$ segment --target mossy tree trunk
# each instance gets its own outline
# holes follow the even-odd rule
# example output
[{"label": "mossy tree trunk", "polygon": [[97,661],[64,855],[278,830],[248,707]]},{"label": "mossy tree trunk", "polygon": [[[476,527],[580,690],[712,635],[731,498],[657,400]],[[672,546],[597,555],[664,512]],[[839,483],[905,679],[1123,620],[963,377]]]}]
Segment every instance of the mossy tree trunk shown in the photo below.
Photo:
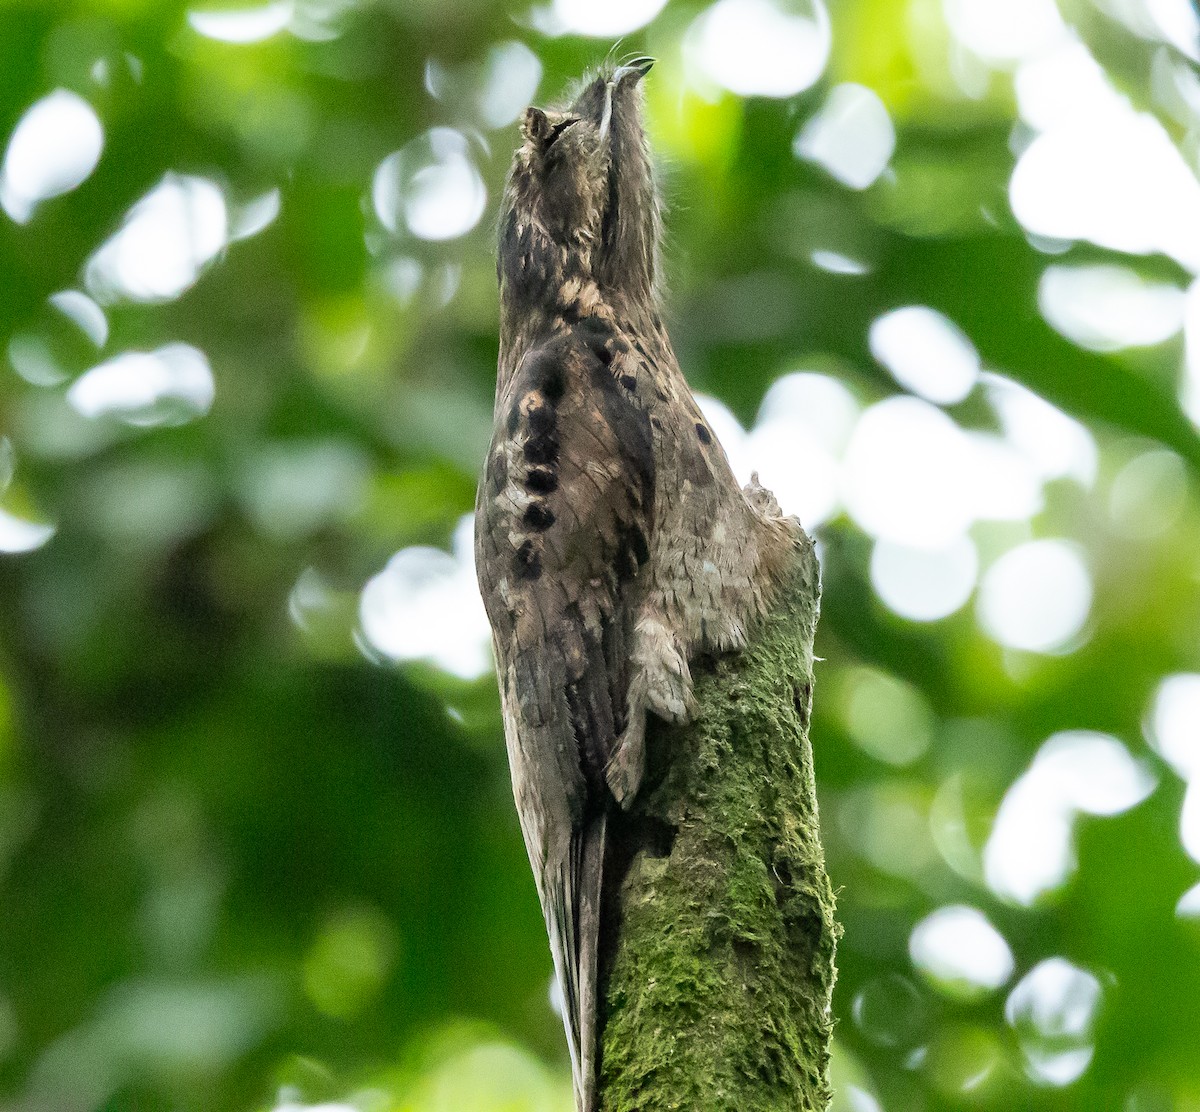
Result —
[{"label": "mossy tree trunk", "polygon": [[604,1000],[599,1105],[606,1112],[824,1112],[830,1099],[827,1071],[837,924],[819,834],[808,726],[812,695],[813,639],[819,604],[819,570],[810,543],[797,553],[796,569],[744,652],[701,663],[695,668],[697,712],[689,727],[673,728],[658,722],[651,732],[646,785],[631,813],[609,829],[613,841],[601,975]]}]

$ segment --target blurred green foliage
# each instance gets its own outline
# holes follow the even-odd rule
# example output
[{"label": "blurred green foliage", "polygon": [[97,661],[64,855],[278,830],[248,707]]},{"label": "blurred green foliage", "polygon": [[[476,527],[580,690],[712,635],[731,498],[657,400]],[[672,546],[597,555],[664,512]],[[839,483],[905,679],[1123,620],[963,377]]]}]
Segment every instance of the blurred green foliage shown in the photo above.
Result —
[{"label": "blurred green foliage", "polygon": [[[516,130],[501,99],[530,74],[543,101],[610,49],[612,40],[550,33],[547,11],[490,0],[286,0],[256,9],[283,22],[259,42],[221,42],[166,0],[61,0],[0,7],[0,137],[56,88],[82,96],[103,125],[103,152],[82,183],[22,214],[11,196],[1,219],[0,526],[0,571],[0,1107],[16,1109],[288,1109],[329,1100],[407,1112],[568,1109],[569,1083],[540,916],[511,803],[493,678],[454,663],[459,625],[431,663],[370,634],[361,593],[401,548],[451,548],[489,434],[497,326],[491,225]],[[983,570],[1031,538],[1065,538],[1084,556],[1093,595],[1082,629],[1046,653],[1002,646],[973,602],[939,621],[909,621],[883,602],[870,574],[874,538],[843,502],[817,530],[826,572],[814,738],[827,852],[843,919],[835,1074],[842,1109],[1200,1109],[1200,927],[1178,900],[1200,877],[1180,838],[1187,762],[1148,726],[1164,676],[1200,671],[1200,439],[1180,402],[1181,326],[1098,353],[1053,329],[1038,306],[1047,266],[1120,263],[1143,281],[1181,291],[1191,278],[1179,253],[1152,244],[1138,254],[1026,233],[1008,203],[1014,164],[1033,138],[1012,91],[1016,58],[979,61],[963,43],[963,20],[987,0],[835,0],[831,55],[819,81],[791,97],[739,96],[692,72],[701,0],[674,0],[620,45],[661,59],[646,87],[667,200],[670,327],[689,379],[749,427],[770,384],[797,369],[832,376],[862,409],[901,391],[868,344],[872,321],[900,305],[929,305],[965,331],[983,361],[1085,423],[1099,451],[1095,476],[1048,478],[1033,511],[970,526]],[[1120,803],[1084,799],[1090,768],[1064,764],[1070,811],[1059,875],[1023,900],[990,877],[984,854],[1003,802],[1054,733],[1101,730],[1126,747],[1116,775],[1146,784]],[[1129,3],[1076,1],[1061,14],[1131,105],[1155,114],[1188,160],[1200,130],[1192,62]],[[831,86],[848,81],[873,89],[896,127],[891,168],[868,188],[850,190],[792,148]],[[200,352],[213,376],[154,401],[86,403],[81,376],[122,353],[184,343]],[[88,262],[164,179],[183,243],[138,292],[134,272],[155,250],[143,241],[106,277]],[[379,168],[396,151],[452,162],[450,178],[393,180]],[[84,288],[102,305],[107,334],[89,336],[50,296]],[[997,416],[980,387],[945,408],[959,428],[997,431]],[[932,913],[963,904],[992,924],[959,915],[927,956],[912,931]],[[421,238],[421,189],[454,193],[458,208],[430,210],[445,238]],[[1074,981],[1021,981],[1051,958],[1067,959]],[[510,43],[508,84],[488,85],[486,60]],[[1018,26],[1036,4],[991,5]],[[204,227],[216,195],[221,219],[212,246]]]}]

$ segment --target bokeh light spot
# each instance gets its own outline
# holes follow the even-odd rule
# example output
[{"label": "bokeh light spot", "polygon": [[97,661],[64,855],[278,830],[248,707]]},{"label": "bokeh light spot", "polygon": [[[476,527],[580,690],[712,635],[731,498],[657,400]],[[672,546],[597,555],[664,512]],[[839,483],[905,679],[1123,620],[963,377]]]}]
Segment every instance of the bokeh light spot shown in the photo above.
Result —
[{"label": "bokeh light spot", "polygon": [[793,151],[799,157],[821,166],[836,180],[853,189],[862,190],[874,183],[887,166],[895,147],[895,130],[888,110],[876,92],[862,85],[845,83],[833,86],[819,112],[805,124],[793,143]]},{"label": "bokeh light spot", "polygon": [[968,601],[976,584],[979,560],[975,546],[969,537],[963,535],[941,549],[915,549],[886,540],[877,541],[872,551],[870,570],[872,586],[882,601],[896,614],[914,621],[929,622],[940,620],[956,612]]},{"label": "bokeh light spot", "polygon": [[1012,952],[1004,938],[978,909],[962,905],[952,905],[938,909],[915,925],[909,940],[909,952],[915,966],[939,988],[950,995],[971,998],[999,988],[1011,977],[1014,967]]},{"label": "bokeh light spot", "polygon": [[493,129],[507,126],[517,119],[525,107],[533,100],[542,76],[542,65],[537,56],[523,42],[509,41],[493,45],[489,50],[485,62],[482,85],[476,97],[477,109],[485,126]]},{"label": "bokeh light spot", "polygon": [[1044,501],[1041,477],[1032,461],[1006,437],[969,429],[965,434],[967,451],[963,463],[970,480],[968,488],[974,517],[981,520],[1004,521],[1026,521],[1042,509]]},{"label": "bokeh light spot", "polygon": [[1068,36],[1056,44],[1054,48],[1024,60],[1014,75],[1014,87],[1021,119],[1037,132],[1045,132],[1057,127],[1091,127],[1127,110],[1128,102],[1113,86],[1103,69],[1082,42],[1073,36]]},{"label": "bokeh light spot", "polygon": [[86,265],[86,285],[101,303],[122,299],[146,302],[161,302],[175,299],[196,282],[205,266],[226,246],[228,229],[227,210],[224,194],[214,182],[201,177],[168,173],[160,184],[133,206],[119,230],[95,252]]},{"label": "bokeh light spot", "polygon": [[1007,1061],[1006,1051],[992,1031],[980,1027],[950,1023],[937,1031],[927,1050],[919,1051],[909,1058],[910,1068],[921,1067],[935,1090],[955,1104],[989,1105],[998,1102]]},{"label": "bokeh light spot", "polygon": [[695,20],[684,43],[687,57],[707,78],[735,93],[745,96],[790,97],[815,84],[824,70],[831,48],[831,25],[823,0],[718,0]]},{"label": "bokeh light spot", "polygon": [[1013,214],[1030,233],[1062,240],[1084,240],[1131,255],[1164,253],[1194,273],[1200,271],[1200,184],[1157,117],[1134,109],[1127,99],[1113,93],[1086,100],[1068,89],[1072,78],[1081,68],[1092,73],[1092,84],[1108,79],[1089,70],[1076,45],[1061,53],[1062,70],[1055,70],[1056,55],[1040,62],[1040,72],[1023,87],[1023,112],[1047,125],[1022,152],[1010,180],[1009,193]]},{"label": "bokeh light spot", "polygon": [[1176,904],[1175,913],[1178,918],[1193,920],[1200,919],[1200,882],[1185,891]]},{"label": "bokeh light spot", "polygon": [[624,35],[643,27],[657,16],[665,6],[667,0],[606,0],[602,4],[591,0],[553,0],[552,21],[557,31],[593,37],[606,38]]},{"label": "bokeh light spot", "polygon": [[857,1027],[867,1039],[878,1046],[891,1047],[911,1045],[919,1031],[924,1018],[925,1008],[921,993],[908,978],[893,973],[872,980],[856,993],[851,1006],[851,1014]]},{"label": "bokeh light spot", "polygon": [[1165,677],[1155,691],[1145,731],[1150,742],[1161,756],[1185,779],[1190,779],[1200,771],[1200,673],[1179,673]]},{"label": "bokeh light spot", "polygon": [[1041,53],[1066,34],[1066,28],[1054,0],[1006,0],[1002,5],[989,0],[945,0],[943,5],[948,24],[958,40],[980,58],[1003,64]]},{"label": "bokeh light spot", "polygon": [[1200,278],[1192,282],[1186,294],[1184,314],[1185,364],[1179,391],[1181,408],[1196,428],[1200,430]]},{"label": "bokeh light spot", "polygon": [[811,252],[810,259],[814,266],[829,273],[856,277],[868,274],[871,269],[869,265],[851,257],[834,251],[818,249]]},{"label": "bokeh light spot", "polygon": [[198,34],[211,39],[232,44],[246,44],[264,41],[287,28],[295,13],[294,0],[274,0],[267,4],[256,7],[216,9],[196,8],[187,11],[187,22]]},{"label": "bokeh light spot", "polygon": [[1094,481],[1098,465],[1098,451],[1092,435],[1084,426],[1020,383],[987,371],[982,377],[987,398],[1000,423],[1006,439],[1030,462],[1044,480],[1070,477],[1087,488]]},{"label": "bokeh light spot", "polygon": [[109,324],[104,312],[97,303],[85,294],[77,290],[64,290],[53,294],[48,299],[49,304],[69,320],[98,348],[102,348],[107,342],[109,331]]},{"label": "bokeh light spot", "polygon": [[277,219],[281,210],[281,194],[278,188],[269,190],[238,207],[230,223],[229,240],[236,241],[251,238],[267,228]]},{"label": "bokeh light spot", "polygon": [[404,226],[413,235],[424,240],[445,241],[464,235],[477,225],[486,207],[487,194],[483,179],[470,155],[467,137],[452,128],[436,127],[387,157],[376,170],[373,181],[372,196],[376,215],[387,230],[396,234]]},{"label": "bokeh light spot", "polygon": [[994,640],[1007,647],[1041,653],[1051,653],[1064,649],[1082,632],[1091,608],[1093,591],[1090,573],[1078,545],[1062,540],[1049,539],[1028,542],[1012,549],[999,558],[984,575],[979,595],[978,612],[981,625]]},{"label": "bokeh light spot", "polygon": [[940,313],[925,306],[909,306],[889,312],[872,322],[869,334],[870,349],[875,358],[886,367],[900,385],[929,401],[941,404],[952,404],[963,400],[974,386],[980,372],[980,359],[972,343],[960,329]]},{"label": "bokeh light spot", "polygon": [[1061,887],[1075,867],[1074,824],[1079,813],[1106,817],[1126,811],[1146,798],[1155,787],[1155,778],[1115,737],[1091,731],[1075,730],[1055,734],[1044,743],[1027,771],[1010,787],[1002,802],[983,853],[986,882],[996,894],[1021,905],[1030,906],[1042,895]]},{"label": "bokeh light spot", "polygon": [[0,175],[0,205],[15,222],[24,224],[31,218],[37,205],[46,200],[73,190],[88,178],[98,163],[104,146],[104,132],[96,112],[89,103],[75,93],[62,89],[57,89],[31,106],[19,121],[9,141]]},{"label": "bokeh light spot", "polygon": [[1105,14],[1118,21],[1140,38],[1168,43],[1193,61],[1200,62],[1200,17],[1190,0],[1098,0],[1097,5]]},{"label": "bokeh light spot", "polygon": [[1123,466],[1114,477],[1109,490],[1108,506],[1110,519],[1119,532],[1132,539],[1151,540],[1169,532],[1181,518],[1187,502],[1189,487],[1186,466],[1179,456],[1169,450],[1152,450],[1139,454]]},{"label": "bokeh light spot", "polygon": [[502,128],[514,122],[534,97],[542,76],[542,63],[529,47],[517,40],[492,44],[482,61],[474,60],[458,63],[448,63],[431,57],[425,66],[425,85],[431,96],[452,108],[465,109],[487,129]]},{"label": "bokeh light spot", "polygon": [[938,408],[914,397],[893,397],[867,408],[854,429],[845,457],[844,494],[849,511],[859,525],[872,536],[915,548],[943,549],[962,536],[972,521],[970,478],[967,465],[968,441],[954,421]]},{"label": "bokeh light spot", "polygon": [[1180,838],[1184,849],[1196,862],[1200,860],[1200,740],[1200,673],[1179,673],[1163,678],[1156,690],[1143,729],[1152,746],[1188,784],[1180,818]]},{"label": "bokeh light spot", "polygon": [[361,508],[366,498],[371,468],[365,454],[352,442],[334,439],[310,440],[289,440],[266,444],[247,460],[239,491],[254,522],[265,535],[284,541],[308,535],[326,525],[349,521]]},{"label": "bokeh light spot", "polygon": [[775,423],[785,424],[801,430],[818,441],[831,454],[838,455],[845,449],[860,411],[858,402],[843,382],[829,375],[802,371],[797,371],[785,375],[775,381],[765,394],[757,416],[756,428]]},{"label": "bokeh light spot", "polygon": [[848,670],[843,679],[843,712],[848,733],[859,747],[880,761],[897,766],[909,765],[923,756],[933,741],[935,723],[931,710],[920,692],[904,681],[873,668],[858,666]]},{"label": "bokeh light spot", "polygon": [[[403,1095],[398,1107],[408,1112],[557,1112],[571,1106],[570,1085],[563,1080],[556,1079],[527,1051],[502,1042],[477,1042],[441,1055],[442,1060],[433,1062]],[[426,1059],[434,1056],[426,1052]]]},{"label": "bokeh light spot", "polygon": [[924,878],[938,863],[937,852],[932,840],[929,821],[929,794],[924,785],[915,779],[891,778],[850,790],[840,801],[836,816],[844,838],[870,864],[890,876],[912,879]]},{"label": "bokeh light spot", "polygon": [[55,534],[56,526],[29,521],[15,515],[0,506],[0,553],[16,554],[34,551],[45,545]]},{"label": "bokeh light spot", "polygon": [[471,680],[486,673],[491,668],[490,630],[476,583],[473,558],[473,521],[470,515],[462,519],[455,533],[452,553],[426,546],[407,547],[391,558],[385,568],[365,585],[360,602],[360,620],[367,643],[380,653],[397,661],[426,659],[455,676]]},{"label": "bokeh light spot", "polygon": [[43,337],[26,333],[17,333],[10,339],[7,352],[9,361],[13,369],[23,380],[31,385],[45,387],[58,385],[67,380],[69,374],[60,364],[50,346]]},{"label": "bokeh light spot", "polygon": [[792,372],[775,381],[765,395],[754,427],[748,435],[728,408],[714,397],[697,395],[696,400],[727,455],[736,478],[744,485],[756,471],[763,485],[775,494],[784,512],[796,515],[807,529],[814,529],[833,517],[839,507],[840,458],[860,410],[855,398],[843,384],[830,376],[809,372]]},{"label": "bokeh light spot", "polygon": [[1102,999],[1101,984],[1095,976],[1059,956],[1038,963],[1015,986],[1005,1004],[1005,1018],[1016,1031],[1029,1075],[1035,1080],[1058,1087],[1070,1084],[1079,1078],[1090,1064],[1094,1051],[1093,1030]]},{"label": "bokeh light spot", "polygon": [[145,427],[183,424],[207,413],[215,398],[215,382],[205,353],[187,344],[174,343],[149,352],[126,352],[92,368],[73,383],[67,394],[68,402],[82,416],[92,418],[110,416],[132,426]]},{"label": "bokeh light spot", "polygon": [[1073,266],[1053,265],[1046,269],[1039,284],[1039,306],[1046,320],[1061,334],[1080,346],[1095,351],[1106,352],[1161,343],[1177,334],[1183,325],[1184,294],[1179,288],[1169,283],[1148,281],[1129,268],[1110,265]]},{"label": "bokeh light spot", "polygon": [[806,529],[812,530],[832,517],[838,506],[838,463],[817,439],[788,423],[777,421],[758,426],[749,434],[747,448],[762,484],[774,493],[783,512],[796,515]]}]

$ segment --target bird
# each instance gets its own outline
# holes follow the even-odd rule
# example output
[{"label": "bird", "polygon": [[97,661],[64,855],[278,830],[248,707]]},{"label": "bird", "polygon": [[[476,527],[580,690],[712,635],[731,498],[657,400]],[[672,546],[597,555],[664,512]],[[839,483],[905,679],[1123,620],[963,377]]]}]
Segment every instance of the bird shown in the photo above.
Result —
[{"label": "bird", "polygon": [[558,108],[527,108],[500,205],[497,259],[500,329],[494,424],[475,506],[475,566],[491,630],[514,799],[544,917],[561,995],[577,1111],[594,1112],[597,1106],[598,970],[602,895],[609,822],[632,805],[643,782],[648,715],[683,725],[695,711],[691,667],[699,656],[740,650],[767,607],[799,542],[799,526],[754,479],[743,489],[680,369],[663,322],[661,276],[662,206],[643,118],[643,81],[654,59],[639,57],[587,73]]}]

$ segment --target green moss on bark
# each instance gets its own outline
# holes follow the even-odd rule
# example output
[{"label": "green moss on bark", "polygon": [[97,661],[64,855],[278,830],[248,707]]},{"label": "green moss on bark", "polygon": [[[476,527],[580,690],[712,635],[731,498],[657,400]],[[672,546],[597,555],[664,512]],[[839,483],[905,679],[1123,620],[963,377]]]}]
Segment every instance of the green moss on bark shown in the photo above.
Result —
[{"label": "green moss on bark", "polygon": [[796,569],[744,651],[696,667],[697,714],[689,727],[652,729],[647,785],[630,815],[613,832],[616,854],[608,929],[602,988],[605,1002],[599,1103],[604,1112],[819,1112],[829,1105],[827,1070],[837,924],[819,836],[808,725],[812,691],[812,645],[819,603],[819,571],[810,544],[797,553]]}]

